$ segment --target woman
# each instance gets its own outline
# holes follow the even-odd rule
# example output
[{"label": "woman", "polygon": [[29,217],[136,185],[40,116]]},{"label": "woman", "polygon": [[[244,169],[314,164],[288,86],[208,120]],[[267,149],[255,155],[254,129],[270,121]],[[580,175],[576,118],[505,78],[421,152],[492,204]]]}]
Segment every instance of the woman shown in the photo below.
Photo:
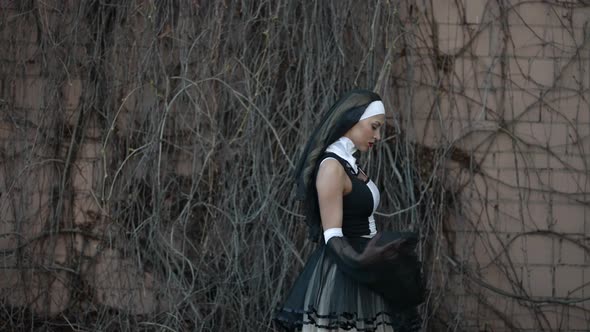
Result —
[{"label": "woman", "polygon": [[356,162],[357,152],[365,152],[372,148],[381,137],[381,131],[385,123],[385,110],[380,97],[375,93],[365,90],[354,90],[345,95],[330,109],[312,135],[301,157],[296,172],[299,197],[304,200],[306,219],[312,239],[317,239],[323,233],[322,245],[311,256],[297,280],[282,308],[277,313],[276,320],[288,329],[300,328],[304,331],[333,331],[342,330],[365,331],[407,331],[419,329],[419,324],[415,310],[410,310],[421,301],[421,285],[418,262],[412,250],[416,239],[408,234],[378,233],[373,214],[379,203],[380,198],[378,189]]}]

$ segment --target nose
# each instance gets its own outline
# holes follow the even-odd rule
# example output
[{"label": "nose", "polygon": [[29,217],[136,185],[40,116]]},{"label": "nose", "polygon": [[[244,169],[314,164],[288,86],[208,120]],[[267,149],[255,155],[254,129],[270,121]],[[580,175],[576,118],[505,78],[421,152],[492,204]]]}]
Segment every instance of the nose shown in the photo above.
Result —
[{"label": "nose", "polygon": [[377,130],[374,136],[375,140],[377,140],[377,141],[381,139],[381,134],[380,130]]}]

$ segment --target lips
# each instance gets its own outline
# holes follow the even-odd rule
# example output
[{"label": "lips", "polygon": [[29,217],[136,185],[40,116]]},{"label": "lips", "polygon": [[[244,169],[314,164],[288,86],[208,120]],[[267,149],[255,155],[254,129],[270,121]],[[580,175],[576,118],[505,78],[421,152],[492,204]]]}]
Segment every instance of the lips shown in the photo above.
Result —
[{"label": "lips", "polygon": [[372,148],[374,144],[373,142],[369,142],[368,144],[370,149],[371,148]]}]

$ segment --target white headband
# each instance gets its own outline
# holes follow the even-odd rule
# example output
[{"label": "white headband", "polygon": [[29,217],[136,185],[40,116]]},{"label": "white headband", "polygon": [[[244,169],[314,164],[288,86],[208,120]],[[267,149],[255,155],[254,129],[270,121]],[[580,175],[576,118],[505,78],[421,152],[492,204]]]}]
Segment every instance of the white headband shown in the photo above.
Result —
[{"label": "white headband", "polygon": [[385,110],[382,101],[378,100],[371,102],[367,107],[359,120],[360,121],[373,116],[381,114],[385,114]]}]

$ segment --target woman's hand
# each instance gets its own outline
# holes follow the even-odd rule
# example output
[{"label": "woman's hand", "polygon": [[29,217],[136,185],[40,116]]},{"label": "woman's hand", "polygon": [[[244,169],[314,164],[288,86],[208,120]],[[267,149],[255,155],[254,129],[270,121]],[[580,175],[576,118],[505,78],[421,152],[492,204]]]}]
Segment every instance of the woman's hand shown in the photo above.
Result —
[{"label": "woman's hand", "polygon": [[369,242],[364,250],[359,256],[359,260],[361,264],[365,266],[383,262],[390,262],[394,260],[398,257],[400,252],[403,250],[405,239],[401,238],[395,240],[384,245],[378,245],[377,243],[383,234],[377,233]]},{"label": "woman's hand", "polygon": [[368,243],[363,252],[359,253],[351,246],[346,237],[333,237],[328,240],[327,245],[340,260],[352,269],[364,268],[375,264],[384,263],[389,263],[396,259],[402,250],[405,239],[398,239],[381,246],[377,245],[377,243],[382,236],[378,234],[372,239]]}]

